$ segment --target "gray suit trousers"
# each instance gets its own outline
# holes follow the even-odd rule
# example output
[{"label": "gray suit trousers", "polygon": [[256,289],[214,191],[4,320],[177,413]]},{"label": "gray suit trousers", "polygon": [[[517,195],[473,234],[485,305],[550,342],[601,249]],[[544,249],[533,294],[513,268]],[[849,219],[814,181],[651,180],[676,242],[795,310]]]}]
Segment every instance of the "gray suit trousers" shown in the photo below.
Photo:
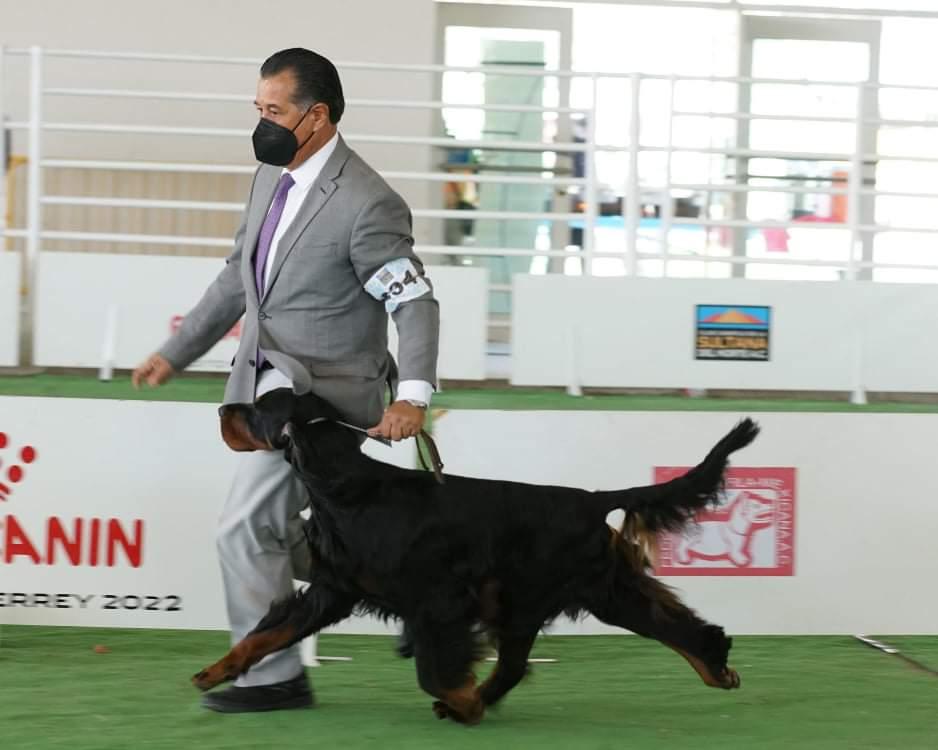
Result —
[{"label": "gray suit trousers", "polygon": [[[300,513],[308,504],[307,492],[291,467],[285,460],[282,451],[238,453],[238,462],[233,481],[218,527],[216,543],[222,571],[227,609],[233,645],[253,629],[267,612],[273,600],[293,594],[293,578],[308,579],[308,552],[303,535]],[[236,681],[237,686],[264,685],[294,678],[303,670],[298,645],[268,656]]]}]

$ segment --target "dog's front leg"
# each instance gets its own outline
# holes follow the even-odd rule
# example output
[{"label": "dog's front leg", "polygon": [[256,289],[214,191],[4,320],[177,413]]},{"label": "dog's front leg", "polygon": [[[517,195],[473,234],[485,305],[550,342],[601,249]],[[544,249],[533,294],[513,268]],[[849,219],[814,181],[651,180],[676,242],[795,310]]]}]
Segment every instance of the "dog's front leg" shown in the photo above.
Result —
[{"label": "dog's front leg", "polygon": [[308,636],[349,616],[358,600],[355,596],[331,589],[319,583],[313,583],[304,590],[285,599],[275,602],[256,628],[237,644],[220,660],[193,676],[192,681],[195,686],[203,691],[238,677],[268,655],[288,647]]}]

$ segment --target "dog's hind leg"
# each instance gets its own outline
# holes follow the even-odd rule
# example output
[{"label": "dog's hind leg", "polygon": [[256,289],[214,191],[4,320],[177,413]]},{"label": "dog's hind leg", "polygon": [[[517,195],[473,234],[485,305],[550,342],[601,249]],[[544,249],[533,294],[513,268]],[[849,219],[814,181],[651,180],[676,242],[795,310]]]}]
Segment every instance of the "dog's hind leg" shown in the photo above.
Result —
[{"label": "dog's hind leg", "polygon": [[683,656],[708,686],[726,689],[738,688],[740,684],[739,674],[726,664],[732,641],[720,627],[706,622],[679,600],[669,588],[649,575],[631,573],[631,580],[610,585],[591,597],[590,611],[603,622],[630,630],[641,636],[658,640]]},{"label": "dog's hind leg", "polygon": [[314,582],[306,589],[288,598],[275,602],[260,623],[219,661],[196,674],[192,679],[193,684],[201,690],[207,690],[223,682],[235,679],[269,654],[288,647],[308,636],[349,616],[358,600],[354,597]]},{"label": "dog's hind leg", "polygon": [[414,639],[417,676],[420,687],[429,694],[438,699],[433,705],[433,710],[438,718],[449,718],[460,723],[475,724],[481,720],[485,706],[480,696],[472,666],[478,655],[475,638],[468,622],[460,621],[446,624],[422,620],[414,624]]},{"label": "dog's hind leg", "polygon": [[498,660],[491,674],[478,689],[483,702],[487,706],[494,705],[516,686],[527,673],[528,669],[527,659],[537,635],[538,627],[524,634],[508,634],[500,633],[498,637]]}]

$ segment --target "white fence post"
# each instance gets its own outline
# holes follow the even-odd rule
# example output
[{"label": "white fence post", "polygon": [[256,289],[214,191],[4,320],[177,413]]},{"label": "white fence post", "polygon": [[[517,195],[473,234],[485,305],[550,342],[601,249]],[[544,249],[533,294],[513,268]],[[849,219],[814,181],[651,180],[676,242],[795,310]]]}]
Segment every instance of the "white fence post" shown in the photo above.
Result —
[{"label": "white fence post", "polygon": [[857,250],[861,243],[861,204],[863,177],[864,121],[865,83],[857,83],[856,119],[855,124],[855,145],[848,177],[848,196],[847,219],[850,232],[846,275],[847,279],[852,281],[857,278]]},{"label": "white fence post", "polygon": [[637,272],[638,234],[640,215],[640,185],[638,173],[640,130],[640,100],[641,78],[640,74],[634,73],[630,76],[631,90],[629,153],[629,168],[626,199],[626,275],[635,277]]},{"label": "white fence post", "polygon": [[28,349],[28,360],[22,364],[29,365],[34,361],[34,351],[38,270],[41,234],[41,165],[42,111],[42,48],[33,45],[29,50],[30,62],[29,95],[28,148],[27,176],[28,181],[27,200],[27,224],[25,261],[26,267],[26,311],[27,339],[30,343]]},{"label": "white fence post", "polygon": [[596,129],[598,86],[598,78],[595,74],[591,77],[592,105],[588,115],[586,139],[587,149],[584,156],[585,165],[586,190],[584,212],[584,240],[583,275],[591,275],[593,256],[595,249],[595,228],[598,211],[597,171],[596,166]]}]

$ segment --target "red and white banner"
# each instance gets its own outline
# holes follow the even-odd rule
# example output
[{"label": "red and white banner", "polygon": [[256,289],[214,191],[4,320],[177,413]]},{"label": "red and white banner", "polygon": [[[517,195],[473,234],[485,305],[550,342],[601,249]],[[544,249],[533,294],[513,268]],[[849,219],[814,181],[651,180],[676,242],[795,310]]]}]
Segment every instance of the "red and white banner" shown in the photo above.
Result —
[{"label": "red and white banner", "polygon": [[[656,573],[660,575],[757,576],[794,576],[795,543],[795,468],[749,468],[731,467],[727,473],[725,498],[720,507],[697,514],[696,521],[679,534],[665,533],[660,536]],[[689,467],[656,467],[654,473],[655,483],[668,481],[684,474]]]},{"label": "red and white banner", "polygon": [[[215,544],[216,521],[229,487],[236,457],[221,441],[215,404],[0,397],[0,623],[175,628],[226,628],[226,621]],[[413,440],[388,448],[368,440],[367,453],[394,464],[414,466]],[[343,625],[351,631],[371,627],[351,620]]]}]

